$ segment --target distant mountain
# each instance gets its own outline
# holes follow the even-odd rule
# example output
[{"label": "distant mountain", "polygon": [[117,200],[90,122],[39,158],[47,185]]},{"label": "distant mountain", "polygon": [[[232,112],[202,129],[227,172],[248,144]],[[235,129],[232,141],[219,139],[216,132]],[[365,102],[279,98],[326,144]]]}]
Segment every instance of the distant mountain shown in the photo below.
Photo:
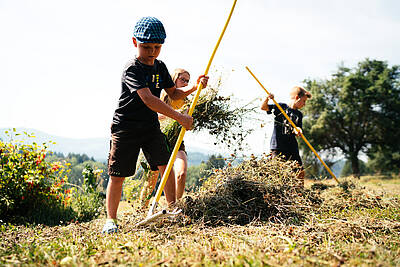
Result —
[{"label": "distant mountain", "polygon": [[[69,153],[85,154],[95,159],[95,160],[103,162],[107,160],[109,151],[109,138],[86,138],[82,139],[76,138],[69,138],[52,135],[35,129],[17,128],[14,134],[9,128],[2,128],[0,131],[0,139],[7,141],[11,138],[4,133],[8,130],[14,140],[23,140],[28,143],[36,142],[37,144],[47,143],[49,151],[60,152],[66,155]],[[188,155],[188,166],[201,164],[201,161],[207,161],[209,156],[216,153],[202,148],[185,144]],[[35,138],[29,138],[21,133],[26,132],[29,134],[34,134]],[[57,144],[48,144],[51,141]],[[15,136],[15,133],[19,133],[21,135]]]},{"label": "distant mountain", "polygon": [[[29,143],[36,142],[37,144],[48,143],[48,150],[56,152],[60,152],[66,155],[66,154],[70,153],[85,154],[92,157],[98,161],[105,161],[108,156],[109,144],[109,140],[106,138],[87,138],[81,139],[73,138],[69,138],[52,135],[35,129],[17,128],[15,132],[22,135],[12,137],[16,140],[23,140]],[[0,129],[0,138],[6,141],[10,138],[3,132],[10,129],[4,129]],[[30,138],[23,134],[21,134],[25,131],[29,134],[34,134],[35,138]],[[55,142],[57,144],[49,144],[49,141]],[[8,131],[12,134],[12,131]]]},{"label": "distant mountain", "polygon": [[187,152],[188,164],[188,166],[195,166],[201,164],[202,162],[206,162],[209,158],[211,154],[206,154],[199,152],[191,152],[189,149]]}]

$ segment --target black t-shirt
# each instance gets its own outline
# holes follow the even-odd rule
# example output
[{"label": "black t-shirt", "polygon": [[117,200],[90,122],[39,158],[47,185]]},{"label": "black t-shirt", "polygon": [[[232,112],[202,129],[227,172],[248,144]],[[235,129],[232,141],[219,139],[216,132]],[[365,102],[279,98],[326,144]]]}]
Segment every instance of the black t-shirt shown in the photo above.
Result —
[{"label": "black t-shirt", "polygon": [[113,116],[112,133],[116,130],[145,130],[159,128],[160,126],[157,113],[145,105],[136,91],[144,88],[149,88],[153,95],[160,97],[161,90],[165,88],[170,88],[174,86],[174,84],[166,66],[162,61],[156,60],[152,66],[141,63],[136,57],[125,66],[122,76],[122,87],[121,94],[119,98],[118,106]]},{"label": "black t-shirt", "polygon": [[[271,138],[270,147],[271,150],[275,150],[291,152],[299,152],[298,145],[295,134],[294,134],[292,125],[290,123],[284,116],[276,105],[268,105],[269,109],[268,114],[274,113],[275,117],[274,122],[274,127],[273,134]],[[286,103],[278,103],[297,127],[302,128],[302,122],[303,114],[299,110],[290,108]]]}]

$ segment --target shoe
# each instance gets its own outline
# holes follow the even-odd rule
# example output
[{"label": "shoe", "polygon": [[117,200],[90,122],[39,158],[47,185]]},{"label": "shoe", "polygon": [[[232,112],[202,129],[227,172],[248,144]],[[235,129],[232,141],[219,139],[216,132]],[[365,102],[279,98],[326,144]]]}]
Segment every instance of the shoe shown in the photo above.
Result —
[{"label": "shoe", "polygon": [[110,234],[117,233],[118,231],[118,225],[113,221],[115,220],[107,220],[104,226],[103,225],[102,233],[105,234]]}]

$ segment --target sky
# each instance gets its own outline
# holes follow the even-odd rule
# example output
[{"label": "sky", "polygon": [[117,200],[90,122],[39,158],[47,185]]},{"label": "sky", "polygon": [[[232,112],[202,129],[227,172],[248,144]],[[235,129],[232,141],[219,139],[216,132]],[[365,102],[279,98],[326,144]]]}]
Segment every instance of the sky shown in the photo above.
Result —
[{"label": "sky", "polygon": [[[186,68],[194,77],[204,73],[209,59],[231,9],[234,0],[208,0],[198,1],[176,0],[149,0],[143,1],[129,0],[71,0],[67,1],[49,0],[0,0],[0,128],[20,127],[31,128],[62,137],[79,138],[108,137],[113,113],[116,107],[121,87],[120,81],[123,67],[128,60],[134,57],[136,52],[131,40],[133,28],[137,20],[144,16],[154,16],[163,21],[167,34],[159,59],[163,60],[170,71],[178,67]],[[328,79],[341,63],[348,67],[355,67],[358,62],[367,58],[385,60],[391,65],[400,65],[400,0],[338,0],[334,1],[290,0],[273,1],[263,0],[238,0],[232,18],[214,58],[210,73],[210,85],[222,72],[223,78],[222,94],[230,94],[244,102],[259,98],[258,105],[266,94],[245,69],[247,65],[279,102],[288,102],[288,90],[295,85],[301,85],[304,79]],[[272,119],[267,121],[267,128],[254,125],[255,131],[249,140],[252,152],[259,153],[268,150]],[[192,139],[198,145],[211,148],[213,142],[188,132],[184,141],[189,145]],[[261,118],[265,115],[260,111]]]}]

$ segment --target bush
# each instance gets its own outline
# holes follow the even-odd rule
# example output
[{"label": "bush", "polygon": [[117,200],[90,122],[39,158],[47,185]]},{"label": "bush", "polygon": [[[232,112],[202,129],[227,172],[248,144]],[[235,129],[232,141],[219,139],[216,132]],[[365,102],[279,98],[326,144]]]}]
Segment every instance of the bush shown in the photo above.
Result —
[{"label": "bush", "polygon": [[104,201],[105,195],[97,189],[100,180],[99,178],[101,174],[102,170],[94,170],[90,165],[86,165],[82,172],[83,178],[83,183],[82,187],[74,186],[76,187],[72,188],[73,196],[71,203],[72,208],[76,213],[76,220],[81,221],[88,221],[94,219],[100,215],[104,208]]},{"label": "bush", "polygon": [[[16,223],[37,223],[53,225],[74,220],[85,221],[92,219],[98,216],[104,207],[104,194],[97,188],[101,171],[95,170],[88,165],[82,170],[83,180],[82,188],[77,185],[68,183],[69,164],[65,161],[56,161],[50,162],[46,160],[46,156],[52,153],[47,151],[47,147],[46,142],[41,146],[34,142],[30,144],[25,144],[21,141],[12,140],[11,136],[6,130],[5,134],[9,135],[11,141],[6,143],[0,140],[0,219]],[[34,136],[24,133],[29,138]],[[12,133],[16,136],[21,135],[17,133]]]},{"label": "bush", "polygon": [[[25,144],[20,141],[13,141],[6,143],[0,140],[0,218],[9,219],[17,219],[22,218],[30,222],[35,222],[49,224],[56,224],[62,221],[70,220],[73,216],[73,212],[69,205],[70,199],[69,191],[65,190],[65,183],[67,180],[67,174],[66,165],[62,162],[54,162],[50,163],[45,160],[46,156],[46,143],[40,146],[34,142],[30,145]],[[25,133],[29,138],[31,136]],[[8,130],[4,133],[8,134]]]}]

